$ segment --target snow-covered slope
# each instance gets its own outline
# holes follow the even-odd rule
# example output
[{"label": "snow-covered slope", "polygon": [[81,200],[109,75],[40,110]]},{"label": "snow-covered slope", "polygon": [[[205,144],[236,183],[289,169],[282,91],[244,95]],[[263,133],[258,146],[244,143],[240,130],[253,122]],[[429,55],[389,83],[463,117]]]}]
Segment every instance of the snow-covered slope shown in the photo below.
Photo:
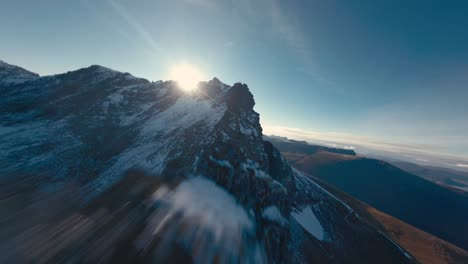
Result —
[{"label": "snow-covered slope", "polygon": [[12,65],[11,65],[0,60],[0,85],[12,85],[25,82],[31,80],[35,79],[39,77],[39,75],[28,71],[22,68]]},{"label": "snow-covered slope", "polygon": [[[232,261],[266,261],[270,263],[324,261],[333,263],[356,262],[404,263],[412,261],[391,242],[361,220],[353,209],[298,171],[293,170],[271,143],[263,141],[259,115],[253,109],[255,103],[247,85],[239,83],[229,86],[216,79],[201,83],[197,91],[186,93],[171,81],[152,82],[99,66],[91,67],[53,76],[39,77],[33,74],[23,82],[11,82],[8,76],[2,75],[0,82],[0,177],[4,180],[26,175],[34,178],[35,187],[44,192],[58,191],[71,182],[78,183],[80,200],[86,207],[121,180],[129,169],[143,169],[147,174],[158,175],[181,182],[168,197],[156,191],[150,200],[170,208],[146,222],[148,228],[153,218],[157,226],[167,228],[167,223],[159,221],[177,216],[200,220],[198,231],[206,230],[223,236],[223,249],[217,248]],[[244,248],[240,251],[249,256],[232,256],[235,252],[226,248],[236,241],[244,241],[247,236],[255,249],[248,251]],[[228,209],[227,219],[216,219],[215,214]],[[144,240],[158,233],[153,230],[138,237]],[[380,250],[366,250],[371,244]],[[205,215],[196,210],[207,210]],[[188,237],[188,243],[195,242]]]}]

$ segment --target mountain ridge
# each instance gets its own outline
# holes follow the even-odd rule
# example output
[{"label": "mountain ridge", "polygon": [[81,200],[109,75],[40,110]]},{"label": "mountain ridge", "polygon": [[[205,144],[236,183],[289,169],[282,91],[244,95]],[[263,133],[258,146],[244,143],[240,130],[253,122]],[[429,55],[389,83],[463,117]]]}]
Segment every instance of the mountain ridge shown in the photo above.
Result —
[{"label": "mountain ridge", "polygon": [[299,141],[283,137],[273,136],[272,135],[268,136],[264,135],[264,139],[269,141],[275,144],[275,146],[280,146],[283,152],[288,152],[289,150],[294,151],[298,151],[309,154],[313,154],[322,151],[326,151],[331,153],[342,154],[352,156],[356,156],[356,152],[352,149],[336,148],[329,147],[318,145],[309,144],[308,142],[304,141]]},{"label": "mountain ridge", "polygon": [[288,161],[295,167],[310,175],[314,176],[357,198],[379,210],[398,218],[416,227],[466,250],[467,249],[465,214],[468,209],[468,201],[467,197],[421,177],[409,173],[384,161],[357,156],[349,156],[325,151],[312,153],[304,152],[301,142],[283,149],[283,144],[276,145]]},{"label": "mountain ridge", "polygon": [[1,60],[0,61],[0,83],[2,83],[5,85],[16,84],[28,81],[40,77],[38,74],[29,71],[23,68],[19,67],[18,66],[9,64]]},{"label": "mountain ridge", "polygon": [[[74,182],[78,190],[72,199],[60,201],[68,208],[77,199],[77,212],[84,212],[85,216],[68,216],[85,226],[100,219],[103,211],[122,207],[123,221],[135,216],[143,227],[135,231],[145,244],[147,256],[160,256],[163,244],[175,245],[174,250],[184,245],[186,256],[199,261],[214,254],[226,261],[285,263],[307,263],[313,261],[360,263],[415,263],[414,259],[380,231],[362,221],[350,206],[291,167],[278,150],[270,143],[263,140],[259,114],[254,111],[254,97],[245,83],[226,85],[216,79],[201,83],[196,91],[189,93],[182,91],[174,81],[151,82],[123,73],[92,66],[63,74],[41,77],[15,84],[0,84],[0,90],[5,95],[0,98],[0,180],[13,182],[17,179],[26,179],[18,183],[1,185],[10,192],[9,186],[28,186],[14,189],[21,191],[7,208],[0,207],[6,215],[21,216],[28,210],[10,211],[24,207],[22,195],[30,198],[30,188],[42,195],[59,192]],[[29,238],[34,241],[48,238],[59,246],[52,251],[58,254],[68,252],[67,244],[77,248],[89,248],[81,242],[84,236],[96,237],[98,229],[91,226],[87,232],[76,231],[64,221],[44,223],[45,233]],[[26,257],[19,247],[10,247],[12,236],[4,236],[10,252],[2,258],[15,262]],[[46,235],[57,227],[66,226],[71,240],[64,244]],[[224,239],[219,247],[211,242],[221,226],[212,224],[216,216],[231,227],[222,232]],[[129,238],[112,232],[113,222],[104,225],[114,239],[106,240],[106,247],[113,248],[111,240],[126,242]],[[178,223],[193,231],[197,230],[205,243],[200,249],[191,236]],[[12,217],[6,225],[19,230],[34,228]],[[137,176],[128,171],[140,169],[152,177]],[[221,218],[232,214],[222,211],[223,207],[238,212],[237,217]],[[133,241],[129,241],[128,249],[143,254]],[[201,203],[209,218],[192,208],[199,208]],[[151,225],[155,221],[162,227],[151,231]],[[164,218],[172,219],[166,224],[157,220]],[[219,200],[221,204],[213,203],[210,199]],[[86,249],[91,252],[102,247]],[[250,245],[247,251],[243,244]]]}]

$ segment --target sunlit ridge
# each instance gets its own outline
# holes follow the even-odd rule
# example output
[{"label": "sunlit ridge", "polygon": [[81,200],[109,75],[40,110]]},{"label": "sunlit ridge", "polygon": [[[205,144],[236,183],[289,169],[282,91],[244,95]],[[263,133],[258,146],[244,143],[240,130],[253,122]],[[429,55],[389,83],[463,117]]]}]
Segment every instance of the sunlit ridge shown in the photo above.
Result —
[{"label": "sunlit ridge", "polygon": [[196,89],[199,82],[204,79],[203,74],[194,66],[190,64],[179,64],[171,67],[169,71],[169,79],[176,81],[180,87],[182,89],[186,91],[192,91]]}]

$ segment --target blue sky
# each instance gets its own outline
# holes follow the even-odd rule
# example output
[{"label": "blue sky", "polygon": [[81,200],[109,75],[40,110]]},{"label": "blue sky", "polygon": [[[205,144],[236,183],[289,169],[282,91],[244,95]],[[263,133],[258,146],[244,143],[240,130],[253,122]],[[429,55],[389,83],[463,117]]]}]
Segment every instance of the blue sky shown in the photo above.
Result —
[{"label": "blue sky", "polygon": [[448,158],[446,163],[462,168],[468,159],[468,1],[378,1],[301,1],[260,0],[256,1],[175,0],[149,1],[112,0],[94,1],[43,1],[3,0],[0,11],[0,59],[23,67],[43,75],[59,73],[98,64],[152,80],[166,79],[170,66],[184,62],[195,65],[209,77],[216,76],[228,84],[239,81],[247,83],[254,94],[265,132],[312,140],[324,140],[361,146],[370,146],[389,150],[390,145],[404,146],[394,150],[415,156],[430,155],[440,160],[441,155]]}]

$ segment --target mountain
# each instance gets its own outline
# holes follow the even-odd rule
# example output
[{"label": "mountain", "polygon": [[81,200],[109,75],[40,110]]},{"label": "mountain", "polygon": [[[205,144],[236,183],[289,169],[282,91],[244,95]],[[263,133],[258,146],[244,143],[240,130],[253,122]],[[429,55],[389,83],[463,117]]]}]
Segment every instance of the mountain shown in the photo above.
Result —
[{"label": "mountain", "polygon": [[420,263],[466,263],[468,260],[468,252],[436,237],[412,226],[393,217],[371,207],[368,207],[368,212],[377,223],[390,234],[391,239],[398,242],[401,246],[410,252]]},{"label": "mountain", "polygon": [[0,60],[0,85],[8,85],[20,83],[35,79],[39,77],[39,75],[35,73],[33,73],[22,68],[17,66],[11,65]]},{"label": "mountain", "polygon": [[273,143],[278,148],[283,152],[298,152],[308,154],[314,154],[320,152],[325,152],[355,156],[356,156],[355,150],[347,149],[333,148],[322,146],[309,144],[304,141],[297,141],[283,137],[273,136],[264,136],[264,139]]},{"label": "mountain", "polygon": [[[417,263],[406,250],[391,239],[387,231],[370,223],[345,202],[312,179],[293,169],[274,146],[263,138],[258,114],[253,109],[255,101],[247,85],[240,83],[229,86],[216,79],[200,83],[197,91],[185,92],[172,81],[153,82],[100,66],[94,66],[56,75],[39,77],[34,74],[19,81],[6,81],[20,78],[19,67],[0,80],[0,213],[3,217],[0,227],[0,262],[11,263],[40,262],[159,262],[300,263]],[[12,68],[1,64],[1,71]]]},{"label": "mountain", "polygon": [[413,174],[447,187],[452,188],[452,190],[463,192],[468,194],[468,172],[464,172],[435,166],[424,166],[408,162],[392,162],[393,165]]},{"label": "mountain", "polygon": [[313,175],[360,200],[382,211],[422,230],[445,240],[464,249],[468,249],[468,226],[466,222],[468,215],[468,197],[440,186],[430,181],[409,173],[383,161],[356,156],[323,151],[312,154],[303,151],[303,143],[294,143],[298,146],[282,149],[282,144],[275,145],[293,166],[309,175]]},{"label": "mountain", "polygon": [[382,212],[371,206],[360,201],[355,198],[316,178],[308,176],[330,192],[353,208],[360,216],[365,221],[379,230],[384,230],[385,234],[391,239],[396,242],[410,254],[420,263],[466,263],[468,260],[468,252],[419,229],[404,222],[396,218]]}]

